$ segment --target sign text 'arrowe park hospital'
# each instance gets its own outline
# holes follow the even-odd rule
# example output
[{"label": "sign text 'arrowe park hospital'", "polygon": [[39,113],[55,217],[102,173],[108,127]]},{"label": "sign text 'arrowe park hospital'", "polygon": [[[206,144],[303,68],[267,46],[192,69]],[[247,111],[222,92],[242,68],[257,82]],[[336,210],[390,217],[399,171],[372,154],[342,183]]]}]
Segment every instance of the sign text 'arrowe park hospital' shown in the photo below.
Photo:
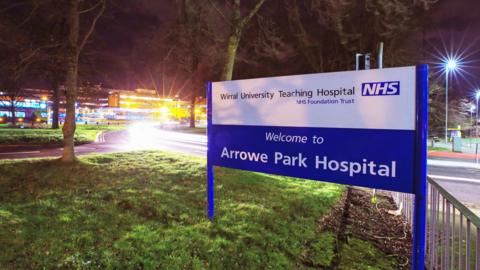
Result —
[{"label": "sign text 'arrowe park hospital'", "polygon": [[416,117],[416,67],[403,67],[378,70],[350,71],[218,82],[211,83],[211,117],[209,155],[212,165],[353,185],[413,193],[413,181]]}]

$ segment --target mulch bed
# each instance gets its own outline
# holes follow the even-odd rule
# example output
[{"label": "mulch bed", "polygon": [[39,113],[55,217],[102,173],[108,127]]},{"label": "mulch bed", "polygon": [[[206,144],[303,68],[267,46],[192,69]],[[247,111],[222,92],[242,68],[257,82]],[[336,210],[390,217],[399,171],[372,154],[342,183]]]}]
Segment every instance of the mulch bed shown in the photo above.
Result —
[{"label": "mulch bed", "polygon": [[[391,197],[385,192],[377,193],[377,205],[371,202],[372,195],[371,190],[366,189],[348,188],[346,193],[333,209],[331,214],[319,221],[319,231],[326,230],[336,232],[339,243],[346,243],[351,236],[367,241],[371,243],[388,255],[394,256],[400,265],[400,269],[410,269],[412,249],[412,242],[410,228],[405,219],[402,215],[395,216],[387,211],[397,209]],[[340,250],[336,250],[338,255]]]}]

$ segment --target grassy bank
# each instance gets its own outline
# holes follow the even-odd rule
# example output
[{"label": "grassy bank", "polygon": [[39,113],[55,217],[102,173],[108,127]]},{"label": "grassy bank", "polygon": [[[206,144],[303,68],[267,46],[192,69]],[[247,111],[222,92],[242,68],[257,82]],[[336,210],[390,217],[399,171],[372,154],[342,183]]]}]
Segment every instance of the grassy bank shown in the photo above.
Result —
[{"label": "grassy bank", "polygon": [[446,152],[451,151],[451,149],[444,147],[432,147],[428,146],[427,149],[429,151],[437,151]]},{"label": "grassy bank", "polygon": [[[17,128],[4,128],[0,128],[0,145],[54,145],[62,143],[63,135],[61,129],[39,129],[23,128],[25,129]],[[124,129],[126,126],[102,125],[78,125],[76,129],[75,138],[75,143],[80,144],[94,141],[98,133],[103,131]]]},{"label": "grassy bank", "polygon": [[193,128],[187,127],[179,127],[172,129],[172,130],[185,133],[190,133],[195,134],[206,135],[207,130],[206,127],[197,127]]},{"label": "grassy bank", "polygon": [[[17,161],[0,161],[0,247],[0,269],[247,269],[305,269],[313,266],[305,263],[305,253],[309,257],[308,261],[320,265],[331,261],[335,240],[331,235],[317,235],[318,220],[328,213],[343,191],[342,187],[332,184],[220,168],[216,169],[216,220],[212,222],[205,218],[205,159],[173,154],[154,152],[135,152],[81,157],[79,164],[62,165],[51,159],[37,159]],[[341,264],[341,269],[354,269],[347,265]],[[352,264],[359,263],[350,257]],[[385,269],[381,268],[360,268],[365,269]]]}]

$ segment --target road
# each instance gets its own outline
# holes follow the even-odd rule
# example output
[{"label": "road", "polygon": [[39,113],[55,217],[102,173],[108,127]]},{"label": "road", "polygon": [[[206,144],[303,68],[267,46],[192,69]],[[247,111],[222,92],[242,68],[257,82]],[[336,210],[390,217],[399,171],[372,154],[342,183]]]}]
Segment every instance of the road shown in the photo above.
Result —
[{"label": "road", "polygon": [[[100,137],[99,141],[94,143],[76,147],[76,153],[80,155],[92,153],[103,153],[120,152],[140,150],[164,150],[185,153],[200,156],[206,156],[206,136],[202,134],[192,134],[166,130],[162,130],[145,124],[139,124],[131,127],[125,131],[117,131],[107,133]],[[467,206],[476,212],[480,214],[480,167],[471,162],[462,162],[457,160],[441,158],[433,158],[428,160],[428,174],[438,182],[443,187]],[[51,149],[37,149],[33,148],[18,151],[2,152],[0,148],[0,159],[11,159],[31,157],[60,156],[61,152],[61,148]]]},{"label": "road", "polygon": [[460,162],[460,166],[452,164],[449,166],[445,166],[442,161],[439,165],[428,165],[428,175],[434,179],[444,188],[455,197],[479,216],[480,216],[480,169],[461,165],[467,165]]},{"label": "road", "polygon": [[[206,135],[184,133],[159,129],[145,124],[132,125],[128,130],[109,132],[101,135],[96,142],[75,147],[75,151],[77,155],[82,155],[94,153],[106,153],[145,150],[163,150],[179,152],[201,156],[205,156],[206,150]],[[29,146],[27,147],[0,147],[0,159],[11,159],[60,156],[62,152],[62,148],[46,148],[38,146]]]}]

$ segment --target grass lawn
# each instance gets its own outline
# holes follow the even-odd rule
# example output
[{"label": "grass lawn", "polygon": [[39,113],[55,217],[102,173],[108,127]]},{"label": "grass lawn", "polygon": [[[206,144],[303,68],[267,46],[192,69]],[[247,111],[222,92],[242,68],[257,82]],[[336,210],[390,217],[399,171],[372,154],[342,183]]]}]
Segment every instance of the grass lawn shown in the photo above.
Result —
[{"label": "grass lawn", "polygon": [[193,128],[187,127],[181,127],[173,130],[176,131],[187,133],[197,134],[206,135],[207,130],[206,127],[197,127]]},{"label": "grass lawn", "polygon": [[[62,143],[63,135],[61,129],[40,129],[23,128],[25,129],[17,128],[0,128],[0,145],[53,145]],[[100,131],[125,129],[125,126],[107,125],[77,125],[75,136],[75,143],[79,144],[84,143],[93,142]]]},{"label": "grass lawn", "polygon": [[[51,159],[39,159],[0,161],[0,269],[289,269],[305,269],[331,262],[335,240],[330,234],[316,232],[319,219],[328,212],[344,190],[340,185],[220,168],[216,168],[216,219],[211,223],[205,216],[205,160],[183,155],[151,151],[83,156],[78,164],[62,165]],[[341,269],[393,269],[373,267],[354,268],[359,261],[368,265],[369,257],[349,255],[350,265],[340,262]],[[385,257],[380,251],[368,251],[376,256]],[[306,253],[311,258],[309,264],[304,264]]]},{"label": "grass lawn", "polygon": [[446,152],[451,151],[451,149],[444,147],[432,147],[428,146],[428,151],[437,151]]}]

